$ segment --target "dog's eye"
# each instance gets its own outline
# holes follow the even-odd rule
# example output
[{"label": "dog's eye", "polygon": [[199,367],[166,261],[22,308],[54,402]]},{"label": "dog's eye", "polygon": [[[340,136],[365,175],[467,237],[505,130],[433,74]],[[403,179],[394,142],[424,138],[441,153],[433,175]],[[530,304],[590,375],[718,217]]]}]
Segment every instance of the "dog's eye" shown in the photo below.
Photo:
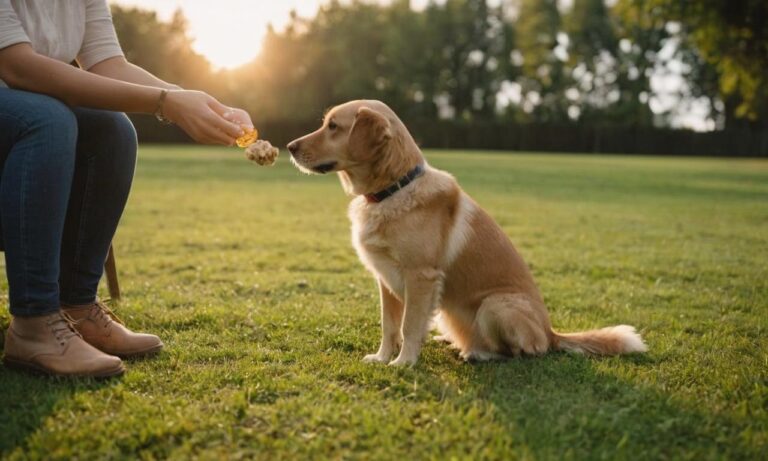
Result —
[{"label": "dog's eye", "polygon": [[330,121],[328,124],[328,129],[332,131],[336,130],[338,127],[338,126],[334,121]]}]

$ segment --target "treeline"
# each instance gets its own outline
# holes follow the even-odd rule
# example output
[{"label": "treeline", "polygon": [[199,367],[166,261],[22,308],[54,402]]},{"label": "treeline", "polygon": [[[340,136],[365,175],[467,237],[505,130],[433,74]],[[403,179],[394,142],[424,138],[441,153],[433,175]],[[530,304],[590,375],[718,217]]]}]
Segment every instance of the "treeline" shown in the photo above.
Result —
[{"label": "treeline", "polygon": [[[768,3],[763,0],[693,0],[682,2],[675,0],[573,0],[568,8],[559,8],[557,0],[521,0],[494,2],[483,0],[451,0],[430,3],[424,10],[414,10],[407,0],[383,3],[329,1],[313,18],[293,17],[284,31],[269,30],[259,55],[253,62],[234,70],[215,72],[204,58],[193,51],[181,12],[168,23],[160,22],[152,12],[112,6],[119,37],[130,60],[183,87],[204,89],[226,102],[246,108],[260,124],[285,127],[277,136],[317,120],[325,108],[349,99],[374,98],[386,101],[404,118],[424,128],[424,138],[435,139],[444,127],[485,126],[500,149],[505,132],[524,126],[571,126],[595,133],[595,127],[632,130],[671,126],[692,101],[709,108],[711,123],[738,136],[753,132],[757,143],[739,154],[746,155],[766,144],[760,136],[768,126],[768,96],[764,69],[768,67]],[[677,95],[651,85],[652,76],[666,73],[684,81]]]}]

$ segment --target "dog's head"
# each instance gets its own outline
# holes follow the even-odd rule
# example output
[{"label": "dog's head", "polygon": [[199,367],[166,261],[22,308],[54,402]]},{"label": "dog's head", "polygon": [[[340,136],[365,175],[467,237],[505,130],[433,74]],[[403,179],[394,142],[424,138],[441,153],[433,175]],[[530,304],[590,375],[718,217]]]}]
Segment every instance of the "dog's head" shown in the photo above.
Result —
[{"label": "dog's head", "polygon": [[303,172],[324,174],[330,172],[339,172],[346,190],[353,194],[360,194],[374,192],[394,182],[423,160],[417,147],[404,125],[390,108],[380,101],[363,100],[351,102],[335,107],[328,111],[319,129],[288,144],[288,149],[291,154],[293,163]]}]

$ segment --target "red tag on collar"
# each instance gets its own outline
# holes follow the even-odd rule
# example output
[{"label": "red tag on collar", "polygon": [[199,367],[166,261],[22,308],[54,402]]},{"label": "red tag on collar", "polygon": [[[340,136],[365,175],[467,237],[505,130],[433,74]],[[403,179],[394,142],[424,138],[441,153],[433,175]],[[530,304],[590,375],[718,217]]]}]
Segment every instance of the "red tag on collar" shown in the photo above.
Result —
[{"label": "red tag on collar", "polygon": [[380,201],[375,195],[371,194],[367,194],[366,196],[365,194],[366,201],[369,203],[379,203]]}]

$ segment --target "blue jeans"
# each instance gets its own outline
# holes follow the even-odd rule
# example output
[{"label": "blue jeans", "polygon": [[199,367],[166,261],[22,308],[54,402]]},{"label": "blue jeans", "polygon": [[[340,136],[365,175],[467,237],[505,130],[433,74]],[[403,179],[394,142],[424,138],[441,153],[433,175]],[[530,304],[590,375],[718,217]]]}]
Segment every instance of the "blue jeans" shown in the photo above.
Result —
[{"label": "blue jeans", "polygon": [[135,130],[125,114],[91,109],[69,107],[58,100],[44,95],[0,87],[0,161],[2,165],[0,180],[0,226],[5,254],[11,314],[15,316],[45,315],[59,310],[61,304],[86,304],[94,301],[107,253],[129,194],[136,163],[137,143]]}]

